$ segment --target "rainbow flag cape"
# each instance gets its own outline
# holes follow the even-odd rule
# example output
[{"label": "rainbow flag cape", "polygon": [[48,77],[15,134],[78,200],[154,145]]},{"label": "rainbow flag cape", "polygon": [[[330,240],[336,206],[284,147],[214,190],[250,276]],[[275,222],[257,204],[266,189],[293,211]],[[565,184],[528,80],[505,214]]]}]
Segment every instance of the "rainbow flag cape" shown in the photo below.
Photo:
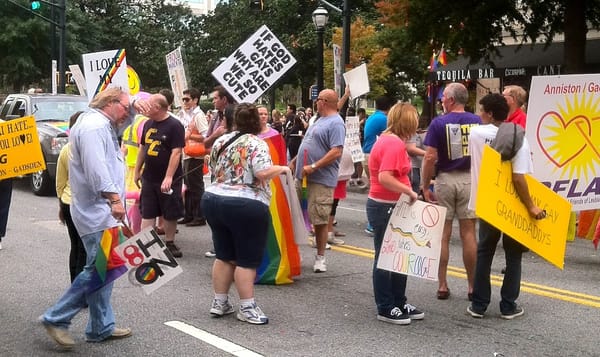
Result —
[{"label": "rainbow flag cape", "polygon": [[122,243],[132,234],[122,227],[113,227],[104,230],[98,249],[96,256],[95,267],[92,278],[87,289],[88,292],[93,292],[99,289],[103,286],[117,279],[128,271],[125,261],[122,260],[114,250],[115,247]]},{"label": "rainbow flag cape", "polygon": [[[271,217],[266,247],[261,264],[257,270],[256,284],[272,284],[276,285],[293,283],[293,277],[300,275],[301,271],[299,250],[295,240],[295,235],[292,212],[290,208],[290,195],[294,194],[293,181],[291,186],[283,182],[280,177],[271,179],[270,186],[272,194],[269,209]],[[279,165],[286,165],[285,143],[282,137],[279,135],[263,139],[268,143],[273,163]]]},{"label": "rainbow flag cape", "polygon": [[594,239],[594,234],[599,221],[600,215],[600,210],[584,210],[579,212],[579,218],[577,226],[577,237],[590,240]]}]

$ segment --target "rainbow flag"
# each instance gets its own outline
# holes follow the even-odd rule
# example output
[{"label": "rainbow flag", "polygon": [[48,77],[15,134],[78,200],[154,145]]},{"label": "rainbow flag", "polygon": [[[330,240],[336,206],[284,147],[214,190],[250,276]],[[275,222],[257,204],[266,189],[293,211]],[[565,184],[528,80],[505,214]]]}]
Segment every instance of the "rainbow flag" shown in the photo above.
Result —
[{"label": "rainbow flag", "polygon": [[125,49],[118,49],[115,55],[114,60],[111,64],[106,70],[102,77],[101,77],[97,87],[94,95],[95,95],[105,90],[112,81],[112,79],[126,57]]},{"label": "rainbow flag", "polygon": [[[266,247],[261,264],[257,270],[256,284],[288,284],[293,282],[293,277],[301,274],[300,256],[294,233],[293,220],[289,200],[290,194],[295,194],[295,190],[288,185],[284,185],[280,178],[276,177],[271,180],[270,185],[272,194],[269,209],[271,218]],[[285,143],[283,137],[279,135],[263,139],[268,143],[273,163],[279,165],[286,165]]]},{"label": "rainbow flag", "polygon": [[115,280],[127,272],[128,270],[124,260],[123,261],[113,249],[132,235],[122,227],[113,227],[104,230],[98,249],[96,256],[95,267],[92,278],[86,291],[91,292],[98,290],[103,286]]},{"label": "rainbow flag", "polygon": [[584,210],[579,212],[579,218],[577,226],[577,237],[590,240],[593,240],[595,231],[597,226],[600,219],[600,210]]},{"label": "rainbow flag", "polygon": [[441,66],[445,66],[447,64],[447,60],[446,53],[443,47],[442,48],[438,56],[437,61]]}]

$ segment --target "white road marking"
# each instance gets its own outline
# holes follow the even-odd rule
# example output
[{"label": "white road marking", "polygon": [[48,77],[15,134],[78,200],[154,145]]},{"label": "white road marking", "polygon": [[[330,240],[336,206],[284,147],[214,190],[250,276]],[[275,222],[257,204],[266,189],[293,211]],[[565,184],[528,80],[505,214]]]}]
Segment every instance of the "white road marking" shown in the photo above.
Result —
[{"label": "white road marking", "polygon": [[264,356],[217,336],[180,321],[170,321],[163,323],[166,325],[174,328],[198,339],[230,354],[241,357],[262,357]]}]

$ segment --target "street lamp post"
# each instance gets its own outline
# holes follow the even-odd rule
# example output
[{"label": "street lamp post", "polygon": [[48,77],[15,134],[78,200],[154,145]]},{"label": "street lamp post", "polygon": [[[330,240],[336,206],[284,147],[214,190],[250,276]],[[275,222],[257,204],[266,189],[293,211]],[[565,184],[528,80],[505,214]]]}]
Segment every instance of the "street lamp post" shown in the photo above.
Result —
[{"label": "street lamp post", "polygon": [[320,6],[312,13],[313,22],[315,26],[317,34],[317,84],[318,92],[324,89],[323,78],[323,37],[324,29],[327,24],[328,20],[328,13],[326,9]]}]

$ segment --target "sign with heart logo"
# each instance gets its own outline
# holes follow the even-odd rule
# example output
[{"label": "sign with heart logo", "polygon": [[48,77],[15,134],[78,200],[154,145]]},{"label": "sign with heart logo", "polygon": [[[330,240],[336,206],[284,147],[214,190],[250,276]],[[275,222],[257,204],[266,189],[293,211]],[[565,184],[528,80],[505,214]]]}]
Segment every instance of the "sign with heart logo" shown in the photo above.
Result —
[{"label": "sign with heart logo", "polygon": [[44,159],[37,132],[35,121],[33,115],[4,122],[0,119],[0,180],[12,177],[20,176],[43,170],[46,168]]},{"label": "sign with heart logo", "polygon": [[565,198],[572,204],[575,211],[600,208],[600,74],[547,76],[533,77],[529,95],[526,135],[531,145],[534,165],[534,177]]}]

